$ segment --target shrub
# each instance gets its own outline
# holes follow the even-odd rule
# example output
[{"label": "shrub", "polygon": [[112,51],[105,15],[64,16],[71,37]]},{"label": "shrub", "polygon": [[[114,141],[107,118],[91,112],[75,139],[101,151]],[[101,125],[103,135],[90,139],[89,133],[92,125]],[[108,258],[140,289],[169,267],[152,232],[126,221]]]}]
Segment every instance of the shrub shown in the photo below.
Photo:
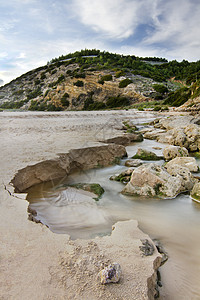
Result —
[{"label": "shrub", "polygon": [[57,71],[57,69],[54,69],[51,71],[51,75],[55,74]]},{"label": "shrub", "polygon": [[104,84],[104,80],[100,79],[99,78],[98,83],[103,85]]},{"label": "shrub", "polygon": [[179,106],[183,104],[189,99],[191,95],[191,91],[186,87],[184,87],[174,92],[171,92],[164,102],[164,104],[168,104],[172,106]]},{"label": "shrub", "polygon": [[155,91],[159,93],[164,94],[168,92],[168,88],[165,86],[161,84],[154,84],[153,87]]},{"label": "shrub", "polygon": [[13,92],[13,95],[19,96],[23,94],[24,90],[20,90]]},{"label": "shrub", "polygon": [[101,80],[106,81],[111,81],[112,79],[112,75],[110,74],[106,75],[105,75],[101,77]]},{"label": "shrub", "polygon": [[125,79],[121,81],[120,80],[119,87],[120,88],[124,88],[129,85],[129,84],[133,82],[133,81],[127,78]]},{"label": "shrub", "polygon": [[46,79],[46,74],[44,73],[42,73],[40,79],[42,80]]},{"label": "shrub", "polygon": [[68,107],[70,103],[69,104],[68,97],[69,99],[69,95],[70,94],[66,93],[61,97],[61,101],[60,99],[62,105],[66,107]]},{"label": "shrub", "polygon": [[79,80],[75,82],[74,81],[74,85],[78,87],[83,87],[84,85],[83,81]]},{"label": "shrub", "polygon": [[90,105],[92,105],[94,102],[92,98],[93,97],[90,97],[86,98],[86,100],[84,102],[83,110],[91,110],[89,109]]},{"label": "shrub", "polygon": [[154,107],[154,111],[160,111],[161,110],[161,106],[158,105]]},{"label": "shrub", "polygon": [[65,79],[65,76],[63,74],[59,76],[57,80],[57,84],[61,82]]},{"label": "shrub", "polygon": [[86,77],[85,73],[76,73],[74,77],[77,78],[85,78]]},{"label": "shrub", "polygon": [[125,97],[118,96],[116,97],[112,97],[108,98],[107,102],[106,103],[106,104],[108,108],[120,107],[130,105],[130,103],[129,99]]},{"label": "shrub", "polygon": [[118,78],[125,75],[125,72],[121,70],[119,71],[117,71],[115,75],[116,77],[117,78]]},{"label": "shrub", "polygon": [[40,88],[37,88],[39,89],[34,90],[27,95],[27,99],[29,100],[37,97],[41,95],[42,93]]},{"label": "shrub", "polygon": [[34,85],[39,85],[40,84],[40,80],[38,79],[36,79],[34,83],[36,84]]},{"label": "shrub", "polygon": [[48,90],[50,89],[46,90],[45,95],[44,93],[44,98],[47,96],[50,90]]},{"label": "shrub", "polygon": [[73,74],[72,73],[72,70],[67,70],[66,74],[69,75]]},{"label": "shrub", "polygon": [[105,109],[106,108],[106,104],[102,102],[95,102],[89,105],[87,110],[98,110]]}]

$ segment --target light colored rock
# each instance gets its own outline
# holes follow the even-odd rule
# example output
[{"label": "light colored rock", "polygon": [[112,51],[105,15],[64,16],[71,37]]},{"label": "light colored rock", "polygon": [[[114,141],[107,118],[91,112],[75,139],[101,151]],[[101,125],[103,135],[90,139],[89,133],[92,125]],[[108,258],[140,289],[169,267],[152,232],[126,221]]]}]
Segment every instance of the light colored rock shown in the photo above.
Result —
[{"label": "light colored rock", "polygon": [[142,165],[143,161],[142,163],[142,160],[138,159],[130,159],[125,162],[125,166],[130,167],[137,167],[141,165]]},{"label": "light colored rock", "polygon": [[165,169],[158,165],[153,163],[149,164],[145,164],[135,169],[132,174],[130,181],[121,192],[124,194],[139,196],[144,196],[164,198],[172,198],[176,197],[180,193],[186,191],[192,188],[193,184],[193,179],[192,175],[188,169],[180,166],[180,170],[175,174],[169,174]]},{"label": "light colored rock", "polygon": [[189,124],[191,125],[186,126],[184,130],[185,135],[186,135],[189,146],[188,146],[190,151],[197,151],[199,149],[200,145],[200,128],[199,126],[194,124]]},{"label": "light colored rock", "polygon": [[125,134],[111,138],[101,141],[104,143],[112,143],[120,145],[128,145],[133,142],[141,142],[143,141],[143,137],[141,133],[127,133],[129,134]]},{"label": "light colored rock", "polygon": [[162,135],[164,134],[162,133],[166,133],[166,131],[161,129],[151,129],[147,131],[144,133],[144,138],[154,140],[154,139],[156,140]]},{"label": "light colored rock", "polygon": [[175,166],[177,165],[185,167],[189,169],[189,171],[194,172],[198,172],[199,168],[195,158],[193,157],[177,157],[173,159],[166,164],[165,167],[169,173],[170,168],[175,165]]},{"label": "light colored rock", "polygon": [[[198,151],[200,148],[200,127],[198,126],[199,122],[199,119],[192,116],[175,116],[177,117],[172,116],[174,117],[165,118],[157,120],[153,124],[155,128],[164,129],[168,131],[165,133],[161,133],[156,137],[157,141],[187,148],[190,151]],[[146,137],[145,134],[144,137]],[[148,136],[148,131],[147,134]]]},{"label": "light colored rock", "polygon": [[184,147],[188,148],[189,144],[187,140],[187,138],[184,132],[184,128],[177,127],[171,130],[171,136],[169,140],[169,143],[173,145]]},{"label": "light colored rock", "polygon": [[119,282],[119,281],[121,277],[122,272],[121,267],[118,263],[115,263],[111,264],[107,267],[106,267],[102,270],[99,272],[98,277],[100,277],[101,284],[115,283]]},{"label": "light colored rock", "polygon": [[185,147],[183,147],[170,145],[166,147],[165,147],[163,151],[163,153],[164,159],[168,161],[169,160],[173,159],[177,157],[185,157],[189,156],[188,151]]},{"label": "light colored rock", "polygon": [[176,177],[181,179],[181,185],[180,192],[189,191],[192,189],[195,182],[194,178],[188,168],[182,166],[177,164],[172,164],[168,166],[167,171],[173,178]]},{"label": "light colored rock", "polygon": [[193,200],[199,203],[200,203],[200,182],[196,182],[193,187],[192,191],[191,191],[190,195],[192,199]]}]

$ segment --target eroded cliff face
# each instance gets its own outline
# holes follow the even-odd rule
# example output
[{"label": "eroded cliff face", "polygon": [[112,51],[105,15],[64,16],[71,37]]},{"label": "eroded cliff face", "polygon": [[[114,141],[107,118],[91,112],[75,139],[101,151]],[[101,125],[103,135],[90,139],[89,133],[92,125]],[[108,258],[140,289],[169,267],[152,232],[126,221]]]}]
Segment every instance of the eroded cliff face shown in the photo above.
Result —
[{"label": "eroded cliff face", "polygon": [[[85,101],[104,102],[104,104],[109,97],[115,97],[119,96],[128,98],[131,103],[143,101],[147,98],[136,91],[136,85],[132,83],[123,88],[119,88],[119,82],[125,78],[125,77],[116,78],[114,71],[93,71],[89,69],[82,71],[77,63],[63,65],[59,66],[54,64],[33,70],[25,74],[8,84],[0,88],[0,104],[7,103],[14,103],[15,107],[7,107],[10,108],[22,108],[27,109],[38,105],[42,105],[40,110],[48,110],[49,105],[53,105],[58,109],[83,109]],[[102,77],[109,74],[111,75],[111,79],[100,83]]]}]

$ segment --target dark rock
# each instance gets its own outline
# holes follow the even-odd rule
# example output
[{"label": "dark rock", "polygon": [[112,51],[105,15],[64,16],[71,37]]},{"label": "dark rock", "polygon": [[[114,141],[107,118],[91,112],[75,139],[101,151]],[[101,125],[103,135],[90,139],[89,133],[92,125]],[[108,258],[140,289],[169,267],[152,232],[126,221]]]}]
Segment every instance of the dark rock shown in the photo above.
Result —
[{"label": "dark rock", "polygon": [[149,240],[145,239],[146,240],[141,240],[143,246],[141,246],[139,247],[143,254],[143,255],[148,256],[154,255],[153,254],[155,249],[154,248],[153,244],[150,243]]}]

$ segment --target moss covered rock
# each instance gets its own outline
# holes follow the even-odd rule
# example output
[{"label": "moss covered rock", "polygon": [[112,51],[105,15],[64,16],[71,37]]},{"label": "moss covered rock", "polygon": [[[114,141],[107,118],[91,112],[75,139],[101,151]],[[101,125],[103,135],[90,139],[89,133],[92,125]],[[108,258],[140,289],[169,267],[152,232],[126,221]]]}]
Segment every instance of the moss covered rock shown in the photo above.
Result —
[{"label": "moss covered rock", "polygon": [[154,152],[148,151],[144,149],[139,148],[137,152],[132,158],[134,159],[149,160],[147,161],[151,160],[153,161],[163,159],[163,157],[159,156],[157,156]]},{"label": "moss covered rock", "polygon": [[101,197],[104,192],[104,189],[98,184],[94,183],[88,184],[90,183],[79,183],[71,185],[70,186],[75,188],[84,190],[95,194],[96,196],[97,194],[97,198],[93,198],[97,201],[98,201],[100,197]]}]

